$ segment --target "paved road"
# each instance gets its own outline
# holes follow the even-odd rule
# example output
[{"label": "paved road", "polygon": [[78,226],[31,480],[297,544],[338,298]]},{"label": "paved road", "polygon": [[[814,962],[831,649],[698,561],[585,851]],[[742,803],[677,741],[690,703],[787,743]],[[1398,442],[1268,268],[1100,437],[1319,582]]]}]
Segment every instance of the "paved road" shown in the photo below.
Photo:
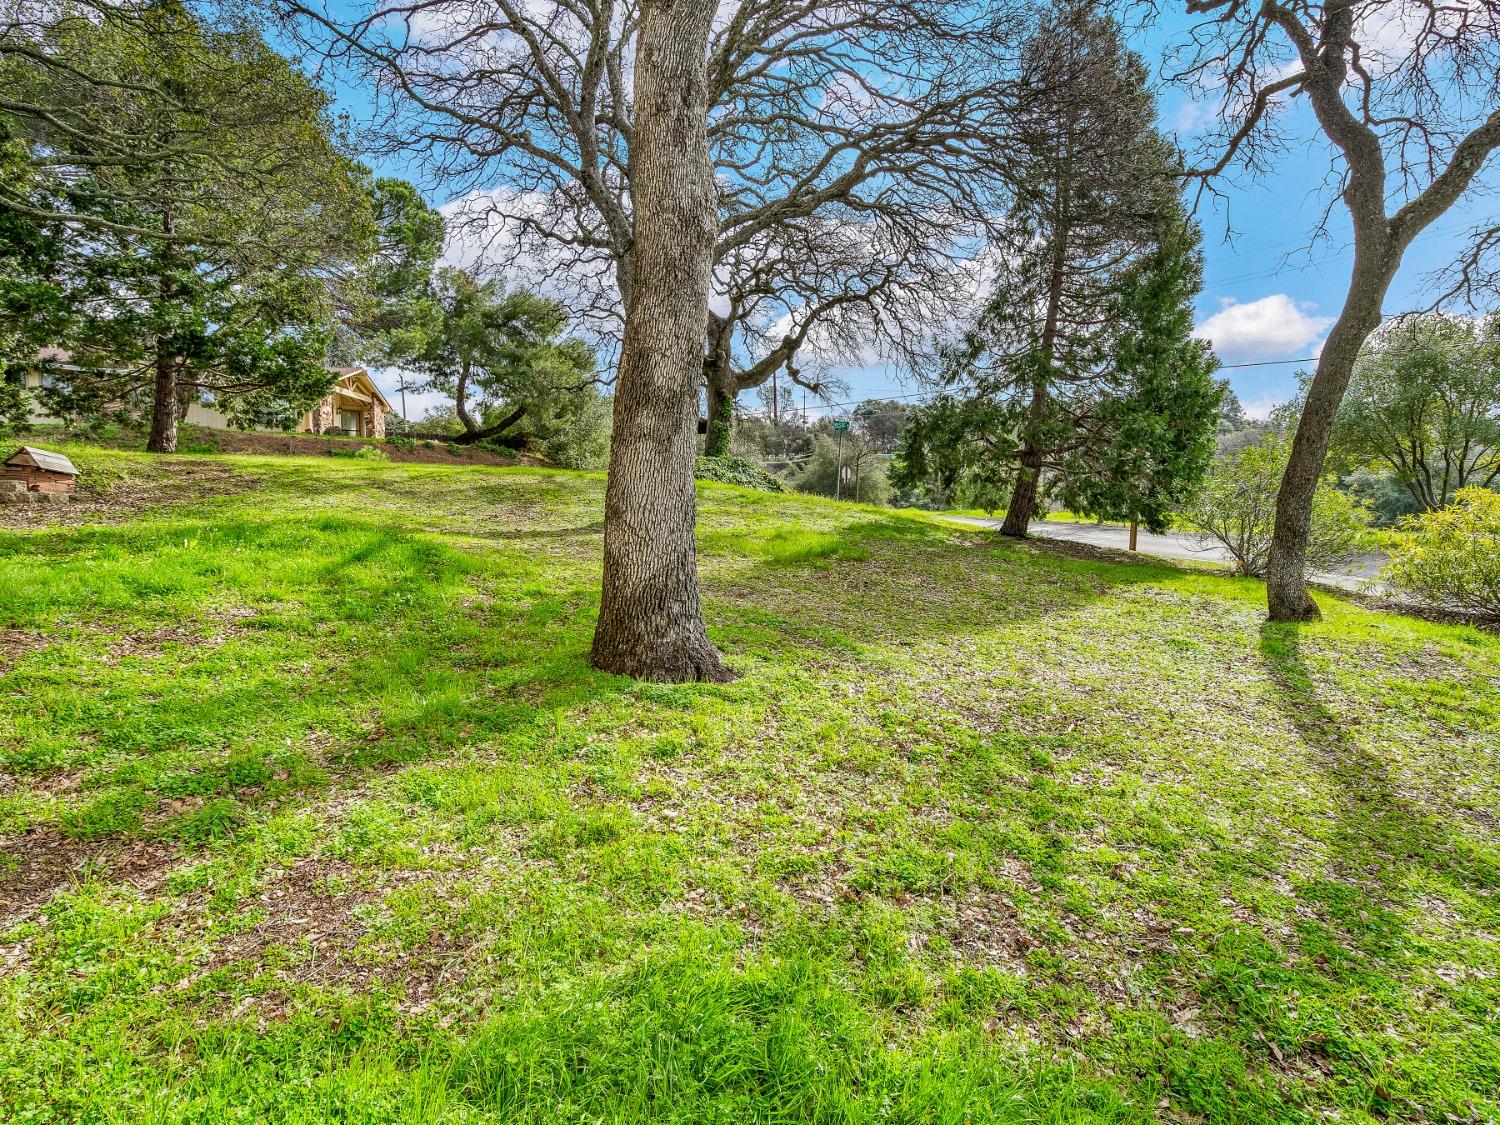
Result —
[{"label": "paved road", "polygon": [[[1159,557],[1232,563],[1232,557],[1227,550],[1207,538],[1188,532],[1151,533],[1143,528],[1138,531],[1138,549],[1140,553]],[[1120,550],[1129,550],[1129,528],[1121,525],[1054,521],[1033,521],[1028,529],[1033,536],[1063,539]],[[1363,553],[1335,572],[1314,572],[1313,577],[1319,581],[1351,590],[1369,589],[1388,559],[1380,552]],[[1002,520],[977,517],[948,516],[943,518],[974,526],[999,528]]]}]

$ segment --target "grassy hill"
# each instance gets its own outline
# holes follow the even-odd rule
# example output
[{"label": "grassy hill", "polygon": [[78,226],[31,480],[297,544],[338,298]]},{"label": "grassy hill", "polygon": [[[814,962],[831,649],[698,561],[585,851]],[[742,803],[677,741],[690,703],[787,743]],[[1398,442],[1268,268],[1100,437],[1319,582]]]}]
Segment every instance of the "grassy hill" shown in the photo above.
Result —
[{"label": "grassy hill", "polygon": [[710,631],[742,678],[726,686],[651,686],[593,673],[585,661],[598,592],[602,480],[555,472],[284,458],[175,459],[92,452],[87,466],[112,495],[64,514],[74,525],[0,529],[0,1119],[24,1121],[824,1122],[1497,1121],[1500,1107],[1500,637],[1323,602],[1326,622],[1301,628],[1264,625],[1260,586],[1199,570],[1083,559],[907,516],[713,485],[701,488],[701,554]]}]

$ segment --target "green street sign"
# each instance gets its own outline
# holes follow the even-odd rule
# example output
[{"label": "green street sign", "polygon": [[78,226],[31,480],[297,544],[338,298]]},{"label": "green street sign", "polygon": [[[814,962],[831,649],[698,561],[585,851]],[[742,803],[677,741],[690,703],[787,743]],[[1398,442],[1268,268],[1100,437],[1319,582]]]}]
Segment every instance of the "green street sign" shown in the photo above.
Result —
[{"label": "green street sign", "polygon": [[833,429],[836,434],[845,434],[849,429],[850,421],[841,419],[833,421]]}]

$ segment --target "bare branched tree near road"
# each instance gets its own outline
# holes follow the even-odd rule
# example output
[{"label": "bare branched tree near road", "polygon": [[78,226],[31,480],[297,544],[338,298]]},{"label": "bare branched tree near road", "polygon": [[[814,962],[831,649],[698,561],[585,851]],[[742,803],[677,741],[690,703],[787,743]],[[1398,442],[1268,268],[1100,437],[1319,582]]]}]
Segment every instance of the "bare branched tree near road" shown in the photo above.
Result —
[{"label": "bare branched tree near road", "polygon": [[[1330,331],[1310,385],[1277,501],[1276,529],[1267,569],[1269,616],[1279,621],[1308,620],[1319,613],[1305,589],[1304,574],[1312,504],[1337,412],[1362,345],[1380,323],[1384,301],[1411,242],[1465,197],[1484,186],[1480,173],[1500,143],[1500,0],[1450,4],[1434,0],[1188,0],[1187,11],[1196,17],[1176,78],[1216,91],[1223,109],[1222,126],[1209,138],[1213,153],[1193,173],[1209,184],[1237,165],[1255,171],[1271,167],[1286,141],[1286,109],[1303,99],[1334,152],[1335,197],[1324,220],[1341,201],[1352,227],[1354,261],[1344,304]],[[1448,293],[1469,293],[1485,277],[1485,252],[1500,248],[1500,230],[1479,225],[1461,258]]]}]

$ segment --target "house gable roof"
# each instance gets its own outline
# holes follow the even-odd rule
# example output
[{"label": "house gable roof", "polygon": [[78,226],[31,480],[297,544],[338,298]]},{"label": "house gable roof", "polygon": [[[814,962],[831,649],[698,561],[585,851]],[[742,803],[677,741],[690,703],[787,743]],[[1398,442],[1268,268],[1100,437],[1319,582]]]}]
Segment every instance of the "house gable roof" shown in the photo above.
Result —
[{"label": "house gable roof", "polygon": [[30,467],[71,476],[79,475],[77,469],[67,457],[61,454],[26,446],[22,446],[5,461],[6,466]]},{"label": "house gable roof", "polygon": [[337,385],[356,389],[368,396],[376,402],[388,413],[392,412],[392,408],[372,379],[365,368],[359,367],[333,369],[338,372]]}]

